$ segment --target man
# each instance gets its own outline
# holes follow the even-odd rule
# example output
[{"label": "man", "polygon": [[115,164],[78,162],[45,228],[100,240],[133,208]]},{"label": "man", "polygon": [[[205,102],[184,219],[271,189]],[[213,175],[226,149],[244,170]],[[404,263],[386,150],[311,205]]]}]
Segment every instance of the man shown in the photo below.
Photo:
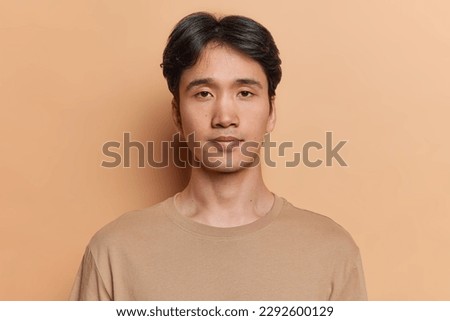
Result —
[{"label": "man", "polygon": [[269,31],[257,22],[241,16],[229,16],[219,19],[207,13],[195,13],[184,18],[174,27],[163,55],[163,72],[173,97],[173,118],[181,136],[189,141],[191,156],[200,166],[193,166],[189,183],[183,191],[152,207],[127,213],[103,228],[93,237],[86,250],[71,296],[75,300],[366,300],[366,295],[363,272],[358,248],[345,230],[327,217],[297,208],[284,199],[270,192],[263,181],[259,159],[259,152],[264,135],[273,130],[275,123],[275,90],[281,78],[281,71],[278,50]]}]

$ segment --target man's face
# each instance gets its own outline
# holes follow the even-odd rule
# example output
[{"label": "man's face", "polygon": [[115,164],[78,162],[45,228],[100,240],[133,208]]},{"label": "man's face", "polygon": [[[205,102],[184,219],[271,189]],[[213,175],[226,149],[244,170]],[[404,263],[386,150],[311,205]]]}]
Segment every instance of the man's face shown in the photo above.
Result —
[{"label": "man's face", "polygon": [[198,148],[190,147],[196,159],[204,166],[216,171],[233,172],[252,165],[259,153],[264,134],[271,131],[275,123],[275,113],[274,106],[270,107],[267,78],[262,67],[256,61],[237,51],[225,46],[210,43],[202,52],[196,64],[182,73],[179,88],[179,113],[174,109],[174,115],[177,126],[186,140],[194,132],[195,141],[200,143]]}]

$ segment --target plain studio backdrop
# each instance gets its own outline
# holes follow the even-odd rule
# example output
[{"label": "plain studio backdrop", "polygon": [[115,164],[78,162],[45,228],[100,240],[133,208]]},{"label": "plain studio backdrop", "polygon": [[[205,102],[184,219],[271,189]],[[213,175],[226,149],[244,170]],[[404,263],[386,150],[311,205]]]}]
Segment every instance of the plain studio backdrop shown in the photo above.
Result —
[{"label": "plain studio backdrop", "polygon": [[[447,1],[427,0],[409,1],[195,1],[99,1],[24,1],[2,0],[0,4],[0,129],[1,149],[0,172],[0,300],[63,300],[67,299],[85,247],[94,232],[126,211],[150,206],[181,190],[187,181],[186,172],[173,166],[161,169],[137,166],[136,150],[132,151],[131,167],[104,168],[101,161],[112,160],[101,153],[103,144],[110,141],[123,142],[123,133],[130,133],[132,141],[167,141],[175,131],[170,115],[170,96],[159,66],[167,37],[178,20],[194,11],[246,15],[264,24],[272,33],[281,52],[283,77],[277,92],[278,123],[272,138],[276,142],[291,141],[293,145],[284,156],[276,156],[277,167],[263,166],[264,176],[269,188],[298,206],[329,216],[347,229],[359,245],[364,262],[369,298],[373,300],[450,300],[450,150],[450,110],[450,5]],[[333,142],[347,141],[339,153],[348,165],[308,167],[301,164],[292,168],[283,165],[309,141],[325,145],[326,131],[333,132]],[[311,160],[324,158],[323,150],[310,153]]]}]

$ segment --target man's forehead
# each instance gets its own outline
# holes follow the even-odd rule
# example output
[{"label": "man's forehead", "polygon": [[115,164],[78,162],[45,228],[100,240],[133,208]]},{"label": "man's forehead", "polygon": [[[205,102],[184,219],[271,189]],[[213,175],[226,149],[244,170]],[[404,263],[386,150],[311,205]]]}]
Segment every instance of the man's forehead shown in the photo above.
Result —
[{"label": "man's forehead", "polygon": [[181,76],[181,81],[184,86],[188,86],[191,82],[200,83],[198,82],[208,83],[212,83],[224,81],[243,84],[250,84],[262,86],[267,86],[267,81],[266,76],[262,67],[257,61],[234,49],[224,45],[216,45],[212,44],[205,47],[202,51],[195,65],[185,70]]}]

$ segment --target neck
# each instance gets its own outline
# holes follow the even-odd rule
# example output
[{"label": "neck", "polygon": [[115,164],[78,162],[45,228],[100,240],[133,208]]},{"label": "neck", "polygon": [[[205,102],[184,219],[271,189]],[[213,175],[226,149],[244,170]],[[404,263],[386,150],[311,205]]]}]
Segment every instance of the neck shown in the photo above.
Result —
[{"label": "neck", "polygon": [[194,220],[204,224],[221,227],[227,227],[243,225],[250,223],[265,215],[271,209],[274,199],[273,195],[264,184],[260,166],[242,169],[236,172],[228,173],[211,171],[200,168],[193,168],[188,186],[180,193],[176,199],[176,203],[179,210],[182,214]]}]

